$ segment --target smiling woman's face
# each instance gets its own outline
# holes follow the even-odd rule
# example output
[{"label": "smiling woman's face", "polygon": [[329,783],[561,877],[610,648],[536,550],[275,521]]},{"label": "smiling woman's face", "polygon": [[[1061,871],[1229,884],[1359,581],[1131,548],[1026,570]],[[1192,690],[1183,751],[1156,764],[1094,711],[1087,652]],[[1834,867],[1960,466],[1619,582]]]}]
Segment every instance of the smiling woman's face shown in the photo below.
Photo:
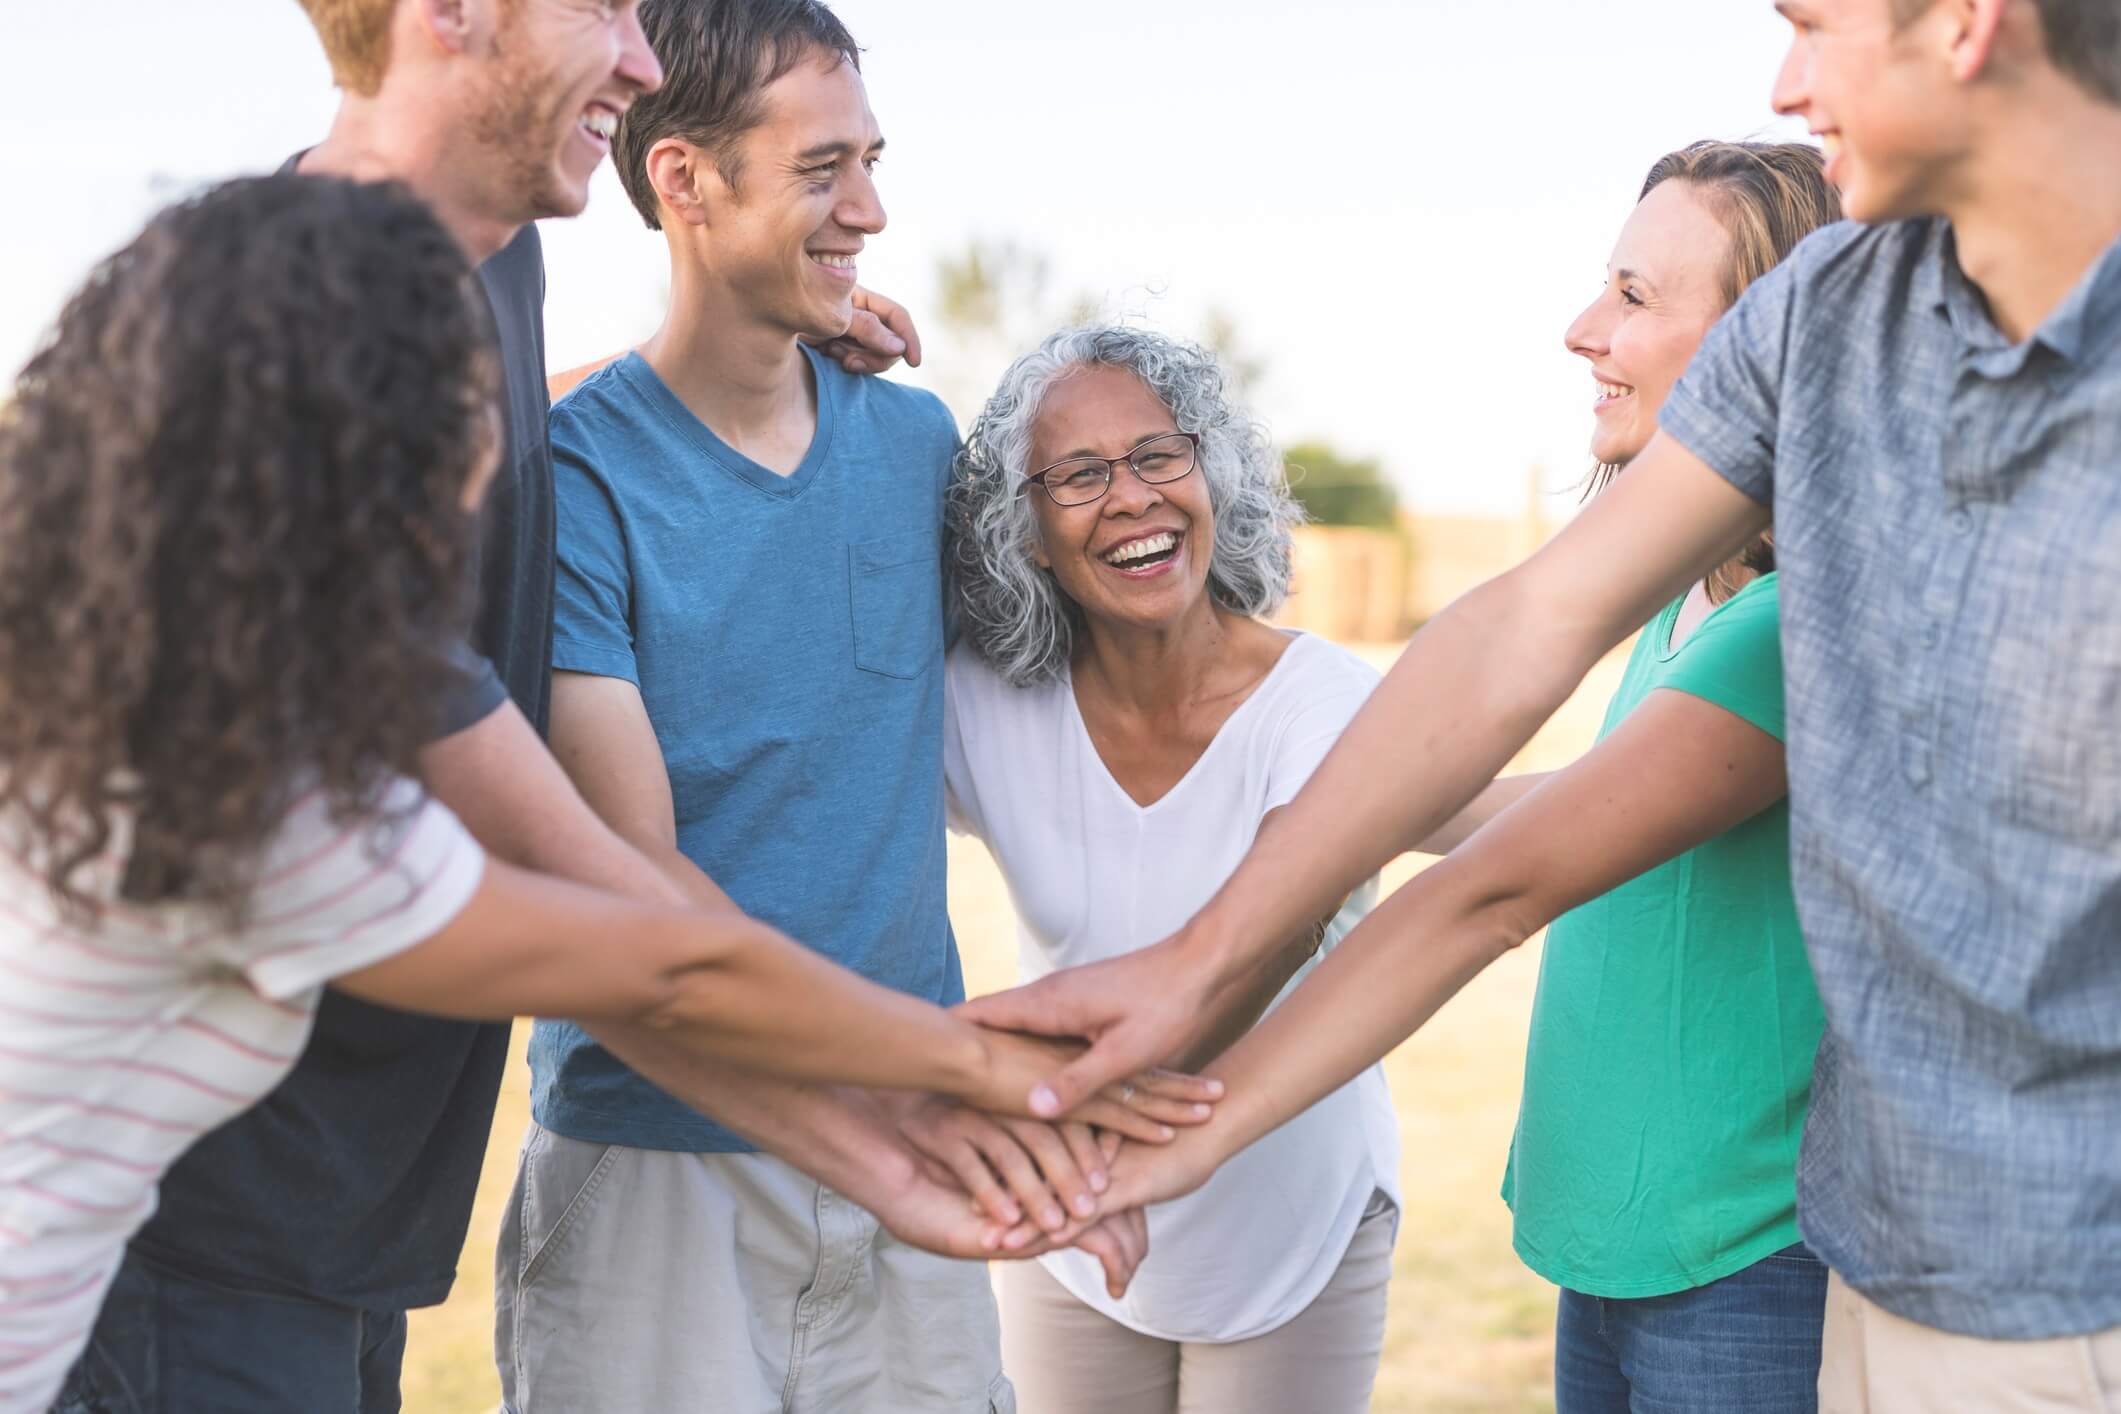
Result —
[{"label": "smiling woman's face", "polygon": [[[1214,540],[1214,524],[1205,472],[1197,465],[1181,478],[1155,485],[1143,482],[1125,465],[1116,466],[1104,496],[1084,506],[1059,506],[1037,486],[1027,488],[1039,526],[1038,563],[1052,571],[1060,587],[1093,621],[1152,627],[1173,625],[1204,603]],[[1029,470],[1035,472],[1074,457],[1121,458],[1148,440],[1180,430],[1167,406],[1134,373],[1105,365],[1072,370],[1047,390],[1034,424]]]},{"label": "smiling woman's face", "polygon": [[1597,387],[1592,455],[1599,463],[1622,466],[1642,451],[1656,432],[1658,412],[1708,330],[1724,311],[1723,276],[1731,256],[1731,238],[1692,182],[1676,179],[1662,182],[1640,201],[1624,226],[1613,251],[1606,286],[1565,332],[1568,349],[1589,361]]}]

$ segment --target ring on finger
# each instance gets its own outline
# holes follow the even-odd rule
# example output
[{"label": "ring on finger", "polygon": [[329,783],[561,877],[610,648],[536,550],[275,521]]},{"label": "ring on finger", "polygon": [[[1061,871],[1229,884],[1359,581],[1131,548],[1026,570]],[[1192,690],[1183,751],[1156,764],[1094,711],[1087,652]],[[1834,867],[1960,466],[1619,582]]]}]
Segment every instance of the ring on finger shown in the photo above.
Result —
[{"label": "ring on finger", "polygon": [[1119,1091],[1119,1099],[1122,1104],[1131,1104],[1136,1092],[1136,1086],[1130,1082],[1122,1084]]}]

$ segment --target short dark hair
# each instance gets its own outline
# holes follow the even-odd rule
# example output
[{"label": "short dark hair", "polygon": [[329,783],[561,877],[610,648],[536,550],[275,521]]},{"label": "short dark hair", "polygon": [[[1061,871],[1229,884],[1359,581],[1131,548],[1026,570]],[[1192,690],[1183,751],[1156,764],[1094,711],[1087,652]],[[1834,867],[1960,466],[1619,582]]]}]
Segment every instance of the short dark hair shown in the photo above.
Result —
[{"label": "short dark hair", "polygon": [[763,119],[762,91],[811,55],[834,57],[860,69],[859,48],[841,21],[820,0],[640,0],[639,17],[649,43],[665,72],[660,89],[637,100],[620,123],[614,141],[614,164],[630,198],[650,229],[661,229],[657,196],[646,171],[646,156],[657,143],[673,135],[708,151],[723,179],[734,188],[740,179],[739,141]]}]

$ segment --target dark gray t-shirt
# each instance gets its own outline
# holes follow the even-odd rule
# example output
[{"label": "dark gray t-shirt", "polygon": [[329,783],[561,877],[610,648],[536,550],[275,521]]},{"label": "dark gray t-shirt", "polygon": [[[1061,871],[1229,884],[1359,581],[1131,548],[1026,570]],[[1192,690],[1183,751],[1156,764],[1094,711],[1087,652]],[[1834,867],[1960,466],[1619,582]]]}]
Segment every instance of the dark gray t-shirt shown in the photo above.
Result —
[{"label": "dark gray t-shirt", "polygon": [[[163,1178],[158,1214],[134,1239],[135,1252],[187,1274],[249,1290],[281,1291],[355,1307],[390,1310],[435,1304],[446,1298],[464,1240],[507,1053],[509,1026],[423,1018],[368,1004],[327,988],[304,1058],[264,1102],[201,1140]],[[529,226],[479,270],[495,316],[504,372],[507,452],[481,515],[478,608],[464,682],[449,708],[449,730],[471,725],[511,698],[541,734],[548,719],[554,551],[552,472],[547,440],[542,314],[544,274],[539,233]]]}]

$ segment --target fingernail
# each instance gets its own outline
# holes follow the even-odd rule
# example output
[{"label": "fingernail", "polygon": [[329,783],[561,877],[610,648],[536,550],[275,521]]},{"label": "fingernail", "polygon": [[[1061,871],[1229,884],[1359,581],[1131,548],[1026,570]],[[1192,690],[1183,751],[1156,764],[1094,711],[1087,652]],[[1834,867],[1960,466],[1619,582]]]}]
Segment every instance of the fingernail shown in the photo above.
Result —
[{"label": "fingernail", "polygon": [[1088,1217],[1096,1213],[1097,1205],[1093,1197],[1087,1194],[1079,1194],[1074,1201],[1074,1208],[1078,1215]]},{"label": "fingernail", "polygon": [[1033,1112],[1043,1117],[1051,1117],[1059,1113],[1060,1105],[1057,1095],[1049,1086],[1039,1085],[1031,1092],[1029,1104]]},{"label": "fingernail", "polygon": [[1021,1220],[1021,1210],[1012,1202],[1006,1202],[1002,1205],[1004,1220],[1013,1225]]},{"label": "fingernail", "polygon": [[1171,1126],[1159,1124],[1159,1129],[1160,1137],[1166,1140],[1172,1139],[1175,1135],[1175,1131]]},{"label": "fingernail", "polygon": [[903,352],[906,346],[903,340],[894,335],[886,334],[882,345],[889,351],[896,353]]},{"label": "fingernail", "polygon": [[1089,1176],[1089,1184],[1094,1192],[1101,1193],[1109,1187],[1109,1177],[1104,1171],[1093,1171]]},{"label": "fingernail", "polygon": [[1212,1096],[1221,1096],[1225,1090],[1224,1082],[1214,1079],[1208,1079],[1207,1084],[1208,1093]]},{"label": "fingernail", "polygon": [[1010,1250],[1015,1250],[1028,1244],[1031,1239],[1031,1234],[1020,1230],[1013,1230],[1004,1237],[1004,1246]]},{"label": "fingernail", "polygon": [[1047,1208],[1042,1216],[1042,1224],[1051,1229],[1058,1229],[1066,1224],[1066,1215],[1058,1206]]},{"label": "fingernail", "polygon": [[1210,1116],[1212,1112],[1211,1106],[1205,1103],[1196,1102],[1192,1106],[1192,1112],[1195,1117],[1206,1118]]}]

